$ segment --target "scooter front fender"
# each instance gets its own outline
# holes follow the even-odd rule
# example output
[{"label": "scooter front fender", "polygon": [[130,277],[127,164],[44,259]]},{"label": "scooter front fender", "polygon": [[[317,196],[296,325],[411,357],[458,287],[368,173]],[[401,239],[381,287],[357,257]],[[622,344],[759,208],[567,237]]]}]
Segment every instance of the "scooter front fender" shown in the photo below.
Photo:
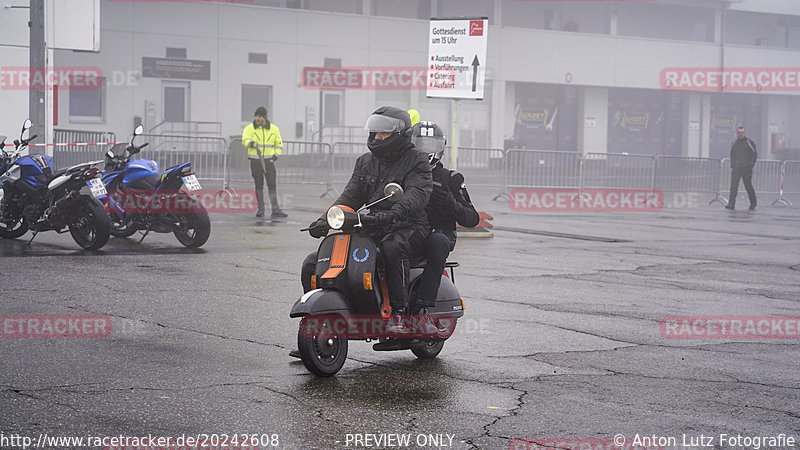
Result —
[{"label": "scooter front fender", "polygon": [[351,313],[350,308],[345,296],[341,292],[330,289],[315,289],[304,294],[301,298],[296,301],[291,310],[290,317],[294,318],[301,317],[312,314],[330,314],[334,313],[347,314]]}]

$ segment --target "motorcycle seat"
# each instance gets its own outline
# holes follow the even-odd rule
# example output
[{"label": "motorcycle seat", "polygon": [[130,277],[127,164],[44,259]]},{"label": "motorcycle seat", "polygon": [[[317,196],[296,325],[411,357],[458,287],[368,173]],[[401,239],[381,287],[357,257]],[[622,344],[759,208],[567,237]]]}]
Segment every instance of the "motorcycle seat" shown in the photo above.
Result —
[{"label": "motorcycle seat", "polygon": [[154,189],[159,185],[161,180],[161,176],[157,174],[147,176],[134,181],[128,184],[126,187],[133,189],[150,190]]}]

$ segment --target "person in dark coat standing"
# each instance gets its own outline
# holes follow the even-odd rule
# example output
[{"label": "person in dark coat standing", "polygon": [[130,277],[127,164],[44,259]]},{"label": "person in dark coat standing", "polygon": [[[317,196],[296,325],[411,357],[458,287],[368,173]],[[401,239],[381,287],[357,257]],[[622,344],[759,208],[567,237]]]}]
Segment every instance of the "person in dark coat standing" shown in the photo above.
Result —
[{"label": "person in dark coat standing", "polygon": [[731,179],[730,194],[727,209],[731,210],[735,209],[736,198],[738,193],[739,181],[741,179],[747,192],[750,204],[749,209],[755,210],[757,203],[756,194],[752,184],[753,169],[757,159],[757,150],[755,142],[745,136],[745,128],[741,126],[737,128],[737,138],[732,144],[730,152],[731,172]]}]

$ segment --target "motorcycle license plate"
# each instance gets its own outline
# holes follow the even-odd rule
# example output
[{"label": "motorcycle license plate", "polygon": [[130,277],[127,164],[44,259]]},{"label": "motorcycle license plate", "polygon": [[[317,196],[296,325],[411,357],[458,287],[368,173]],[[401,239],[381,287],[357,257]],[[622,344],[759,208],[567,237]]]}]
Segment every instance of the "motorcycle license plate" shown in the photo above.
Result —
[{"label": "motorcycle license plate", "polygon": [[201,186],[195,175],[190,175],[182,178],[183,181],[189,191],[193,191],[201,189]]},{"label": "motorcycle license plate", "polygon": [[100,178],[94,178],[87,181],[87,183],[93,196],[98,197],[108,194],[105,186]]}]

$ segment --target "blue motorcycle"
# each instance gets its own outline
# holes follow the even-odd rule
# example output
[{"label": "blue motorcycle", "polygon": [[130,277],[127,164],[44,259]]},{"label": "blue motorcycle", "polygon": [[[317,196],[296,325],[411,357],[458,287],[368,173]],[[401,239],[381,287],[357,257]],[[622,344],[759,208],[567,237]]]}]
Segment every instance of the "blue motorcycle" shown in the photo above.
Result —
[{"label": "blue motorcycle", "polygon": [[[68,229],[75,242],[83,248],[93,250],[103,247],[109,239],[110,222],[102,204],[96,198],[106,193],[105,188],[99,177],[99,161],[82,164],[53,172],[52,158],[43,154],[21,156],[36,135],[23,139],[25,132],[31,128],[31,121],[26,119],[19,139],[14,141],[15,150],[5,151],[5,137],[0,137],[0,237],[12,239],[20,237],[30,229],[33,233],[32,241],[39,232],[51,230],[62,234]],[[79,193],[88,185],[91,195]]]},{"label": "blue motorcycle", "polygon": [[106,164],[102,180],[109,194],[102,198],[111,221],[111,234],[116,237],[129,237],[137,231],[144,231],[142,239],[150,232],[173,233],[180,243],[189,248],[197,248],[205,244],[209,237],[211,227],[208,213],[199,202],[182,189],[184,185],[189,192],[201,189],[201,187],[188,162],[169,168],[161,175],[156,161],[143,159],[131,160],[133,156],[139,153],[148,143],[138,146],[134,145],[134,139],[144,131],[140,124],[134,131],[130,144],[119,144],[106,153]]}]

